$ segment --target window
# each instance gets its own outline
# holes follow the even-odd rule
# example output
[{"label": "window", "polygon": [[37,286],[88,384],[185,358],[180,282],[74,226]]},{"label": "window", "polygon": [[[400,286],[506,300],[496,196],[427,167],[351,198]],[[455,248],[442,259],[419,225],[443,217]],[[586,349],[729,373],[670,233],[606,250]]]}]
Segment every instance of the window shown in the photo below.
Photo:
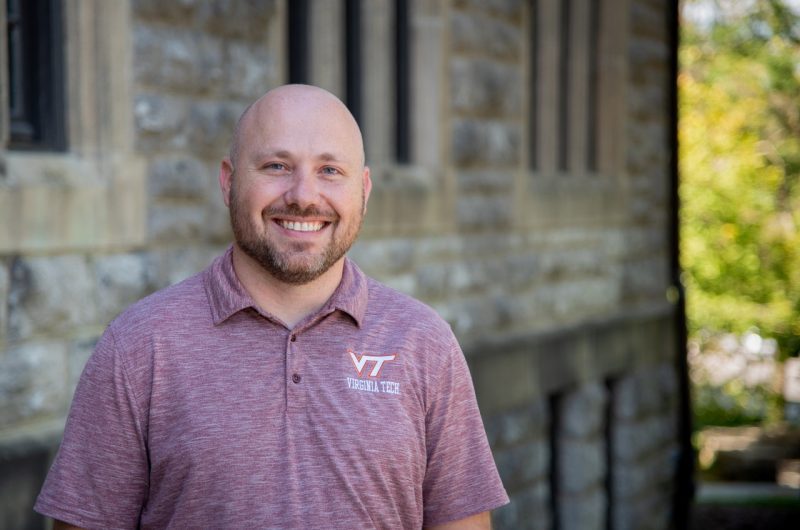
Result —
[{"label": "window", "polygon": [[65,149],[64,75],[63,71],[64,51],[61,2],[57,0],[7,0],[7,12],[9,147],[13,149],[60,151]]},{"label": "window", "polygon": [[[288,10],[288,79],[294,83],[312,83],[332,91],[346,103],[363,130],[368,158],[375,164],[408,164],[412,162],[412,103],[411,99],[412,55],[410,39],[411,14],[408,0],[342,0],[316,3],[305,0],[292,0]],[[327,23],[322,31],[316,31],[320,19]],[[338,57],[331,56],[334,49],[338,51]],[[337,34],[340,42],[333,41]]]},{"label": "window", "polygon": [[[600,108],[599,102],[602,98],[617,99],[621,97],[620,85],[625,81],[611,65],[621,62],[615,57],[624,52],[622,37],[614,33],[617,29],[606,26],[609,19],[625,19],[611,12],[611,6],[600,0],[549,2],[529,1],[529,77],[530,83],[528,111],[528,167],[532,171],[549,173],[592,174],[609,169],[601,167],[602,150],[611,151],[613,135],[609,134],[612,129],[617,129],[618,112]],[[600,136],[601,129],[605,130],[605,139]]]}]

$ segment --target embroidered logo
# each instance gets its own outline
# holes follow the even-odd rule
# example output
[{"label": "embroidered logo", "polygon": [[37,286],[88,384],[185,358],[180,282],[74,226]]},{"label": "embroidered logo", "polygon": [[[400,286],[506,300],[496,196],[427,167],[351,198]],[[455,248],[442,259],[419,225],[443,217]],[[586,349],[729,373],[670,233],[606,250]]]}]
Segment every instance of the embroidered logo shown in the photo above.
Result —
[{"label": "embroidered logo", "polygon": [[379,378],[382,370],[388,362],[393,361],[397,358],[397,354],[385,355],[376,355],[358,354],[350,350],[347,352],[358,375],[358,378],[350,377],[346,378],[348,388],[352,390],[368,392],[394,394],[400,394],[400,384],[397,382],[380,380],[376,382],[375,378]]},{"label": "embroidered logo", "polygon": [[359,377],[363,377],[363,372],[367,362],[374,362],[373,368],[368,375],[370,377],[379,377],[380,372],[385,362],[395,360],[396,354],[382,356],[364,355],[358,355],[352,351],[348,351],[350,357],[357,371]]}]

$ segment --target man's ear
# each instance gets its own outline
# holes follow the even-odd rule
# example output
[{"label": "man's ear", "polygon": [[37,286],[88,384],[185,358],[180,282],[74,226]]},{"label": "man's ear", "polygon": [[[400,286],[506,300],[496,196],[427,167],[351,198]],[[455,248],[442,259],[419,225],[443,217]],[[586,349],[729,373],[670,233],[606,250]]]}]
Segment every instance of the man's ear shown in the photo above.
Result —
[{"label": "man's ear", "polygon": [[234,170],[233,164],[229,158],[225,157],[221,163],[218,178],[223,200],[226,206],[230,207],[230,194]]},{"label": "man's ear", "polygon": [[363,176],[364,202],[364,215],[367,210],[367,205],[370,194],[372,187],[372,183],[370,175],[370,170],[368,166],[365,166]]}]

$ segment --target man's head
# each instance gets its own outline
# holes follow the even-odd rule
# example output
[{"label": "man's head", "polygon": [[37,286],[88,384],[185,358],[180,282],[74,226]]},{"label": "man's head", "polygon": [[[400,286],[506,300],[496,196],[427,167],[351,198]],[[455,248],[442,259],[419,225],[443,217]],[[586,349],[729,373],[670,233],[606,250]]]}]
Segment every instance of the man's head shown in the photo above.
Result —
[{"label": "man's head", "polygon": [[225,202],[229,208],[236,245],[273,277],[285,283],[302,284],[312,281],[338,263],[356,239],[363,219],[371,186],[369,171],[364,162],[363,140],[356,121],[341,101],[322,89],[304,85],[288,85],[273,89],[247,108],[237,124],[229,155],[221,164],[219,179]]}]

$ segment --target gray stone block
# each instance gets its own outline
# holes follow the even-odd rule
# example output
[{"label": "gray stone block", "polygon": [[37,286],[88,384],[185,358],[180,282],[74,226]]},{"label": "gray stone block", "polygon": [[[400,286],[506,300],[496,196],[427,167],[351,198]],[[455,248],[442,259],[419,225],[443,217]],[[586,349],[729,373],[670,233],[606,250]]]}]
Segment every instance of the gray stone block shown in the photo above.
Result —
[{"label": "gray stone block", "polygon": [[176,246],[151,251],[147,255],[149,274],[155,283],[155,288],[162,288],[179,282],[205,269],[216,257],[224,252],[228,245],[196,245]]},{"label": "gray stone block", "polygon": [[510,503],[492,513],[493,527],[497,530],[520,530],[524,529],[539,530],[545,530],[551,527],[549,500],[549,490],[545,481],[540,481],[534,485],[509,495]]},{"label": "gray stone block", "polygon": [[467,58],[456,58],[451,63],[451,105],[455,111],[472,115],[511,119],[518,117],[522,107],[521,72],[517,68],[490,60]]},{"label": "gray stone block", "polygon": [[419,267],[416,271],[416,280],[419,296],[428,300],[440,299],[446,296],[449,291],[448,286],[448,269],[445,265],[439,264],[426,264]]},{"label": "gray stone block", "polygon": [[205,0],[199,4],[198,25],[206,32],[232,38],[254,41],[264,41],[274,25],[270,23],[276,19],[278,0]]},{"label": "gray stone block", "polygon": [[496,121],[468,119],[470,120],[455,120],[453,124],[452,149],[453,163],[459,167],[505,167],[516,166],[520,157],[520,130],[518,124]]},{"label": "gray stone block", "polygon": [[36,335],[57,335],[72,331],[74,327],[95,324],[97,320],[97,312],[94,302],[94,279],[85,257],[78,255],[61,255],[63,256],[17,258],[11,263],[8,307],[9,337],[13,340],[20,340]]},{"label": "gray stone block", "polygon": [[273,50],[262,46],[254,45],[248,42],[230,42],[226,48],[226,58],[224,62],[226,71],[226,79],[230,81],[225,84],[225,89],[231,96],[247,100],[254,100],[271,88],[277,85],[280,78]]},{"label": "gray stone block", "polygon": [[493,170],[469,171],[459,171],[457,177],[459,188],[461,192],[472,193],[484,193],[513,192],[515,175],[513,171]]},{"label": "gray stone block", "polygon": [[186,127],[186,134],[189,142],[188,147],[192,153],[199,157],[216,163],[227,154],[235,125],[240,115],[245,108],[245,104],[223,102],[204,101],[195,102],[190,105]]},{"label": "gray stone block", "polygon": [[148,229],[150,240],[158,242],[171,242],[180,241],[184,242],[192,240],[202,239],[205,234],[206,220],[206,209],[204,204],[195,204],[188,202],[153,203],[149,210],[149,224]]},{"label": "gray stone block", "polygon": [[440,261],[447,261],[458,258],[461,254],[463,242],[461,238],[451,235],[436,235],[438,236],[420,238],[414,242],[414,248],[416,260],[421,263],[430,263]]},{"label": "gray stone block", "polygon": [[104,324],[110,321],[129,305],[135,302],[153,290],[153,283],[150,278],[145,254],[140,253],[133,254],[98,255],[93,261],[96,281],[97,305],[99,317]]},{"label": "gray stone block", "polygon": [[169,2],[163,2],[163,0],[132,0],[131,5],[132,11],[135,16],[140,19],[156,19],[161,22],[169,22],[176,25],[191,24],[196,14],[198,6],[207,0],[180,0]]},{"label": "gray stone block", "polygon": [[573,495],[566,495],[559,498],[558,502],[560,518],[560,528],[564,530],[602,530],[606,528],[606,506],[607,498],[603,489],[596,488],[579,496]]},{"label": "gray stone block", "polygon": [[507,445],[513,445],[528,440],[546,438],[549,424],[549,411],[544,400],[536,400],[529,405],[499,416],[500,420],[498,442]]},{"label": "gray stone block", "polygon": [[642,414],[641,405],[639,398],[639,379],[633,374],[627,374],[617,380],[612,397],[613,403],[612,405],[615,421],[629,421],[633,420]]},{"label": "gray stone block", "polygon": [[188,105],[184,100],[175,97],[152,94],[137,94],[134,104],[134,115],[136,127],[136,146],[145,151],[152,152],[164,151],[170,149],[181,149],[187,146],[188,141],[184,128],[188,118]]},{"label": "gray stone block", "polygon": [[605,443],[601,438],[581,441],[559,438],[558,478],[562,491],[566,494],[576,494],[586,492],[600,486],[605,478],[606,470]]},{"label": "gray stone block", "polygon": [[539,256],[532,254],[524,254],[522,255],[513,255],[505,258],[505,273],[502,277],[505,283],[514,293],[518,293],[523,289],[531,287],[539,277],[541,269],[541,262]]},{"label": "gray stone block", "polygon": [[512,200],[510,196],[474,196],[459,197],[457,205],[457,217],[459,226],[465,229],[480,230],[502,229],[511,225],[512,219]]},{"label": "gray stone block", "polygon": [[613,472],[614,476],[613,482],[614,498],[622,502],[628,502],[652,487],[654,483],[647,462],[627,462],[619,461],[614,463],[614,468]]},{"label": "gray stone block", "polygon": [[206,223],[204,229],[204,239],[210,243],[218,243],[224,245],[229,244],[233,239],[229,211],[225,205],[220,191],[217,187],[212,193],[211,191],[205,204],[206,218]]},{"label": "gray stone block", "polygon": [[9,261],[5,259],[0,259],[0,342],[7,335],[8,325],[8,316],[10,280],[9,267]]},{"label": "gray stone block", "polygon": [[592,382],[564,395],[561,405],[561,419],[562,435],[571,438],[585,438],[602,432],[605,422],[605,410],[608,397],[604,385],[597,382]]},{"label": "gray stone block", "polygon": [[134,30],[135,77],[138,82],[148,86],[182,91],[189,94],[203,94],[216,91],[222,83],[224,74],[223,45],[220,39],[207,36],[192,30],[173,27],[137,25]]},{"label": "gray stone block", "polygon": [[667,488],[660,491],[653,490],[649,491],[637,498],[615,504],[613,516],[613,529],[618,530],[665,530],[670,529],[671,501],[671,491]]},{"label": "gray stone block", "polygon": [[549,467],[549,446],[545,440],[541,439],[504,449],[495,451],[495,460],[501,477],[505,486],[510,489],[515,490],[522,488],[546,477]]},{"label": "gray stone block", "polygon": [[150,196],[156,198],[171,198],[197,200],[206,200],[211,187],[208,182],[214,179],[216,167],[213,169],[194,157],[186,155],[170,155],[155,158],[150,162],[148,188]]},{"label": "gray stone block", "polygon": [[395,238],[391,239],[378,239],[357,241],[348,255],[368,274],[379,276],[410,272],[415,262],[415,244],[413,240],[407,239]]},{"label": "gray stone block", "polygon": [[[523,34],[518,26],[520,19],[516,14],[519,10],[519,2],[514,6],[493,7],[490,2],[482,1],[472,6],[473,12],[454,12],[451,18],[451,33],[453,40],[453,49],[460,53],[478,54],[498,59],[514,60],[520,57],[523,40]],[[485,16],[487,10],[494,14],[510,18],[505,20]]]},{"label": "gray stone block", "polygon": [[624,462],[631,462],[636,461],[669,443],[674,436],[674,427],[669,421],[669,416],[652,416],[633,422],[619,422],[614,425],[612,432],[614,452],[615,457]]},{"label": "gray stone block", "polygon": [[66,344],[55,341],[39,341],[26,343],[8,349],[0,359],[0,425],[11,426],[19,422],[56,415],[66,411],[68,394],[65,375],[68,369],[67,365]]}]

